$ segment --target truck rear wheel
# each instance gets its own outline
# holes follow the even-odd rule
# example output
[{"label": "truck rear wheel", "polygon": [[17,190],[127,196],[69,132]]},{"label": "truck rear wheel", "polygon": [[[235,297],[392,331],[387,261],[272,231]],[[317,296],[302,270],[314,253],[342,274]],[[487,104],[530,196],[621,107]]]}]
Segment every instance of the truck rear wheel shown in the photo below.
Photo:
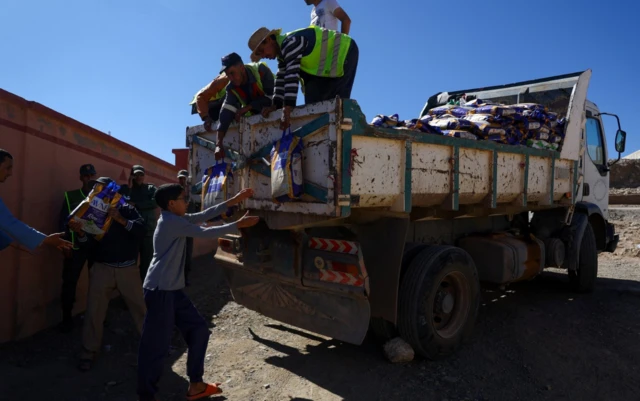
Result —
[{"label": "truck rear wheel", "polygon": [[[395,338],[398,334],[398,332],[395,324],[378,317],[372,317],[370,324],[370,328],[376,339],[380,341],[387,341]],[[406,242],[404,248],[403,257],[401,265],[401,271],[400,280],[402,280],[402,276],[416,255],[420,253],[427,245],[423,243],[413,242]]]},{"label": "truck rear wheel", "polygon": [[480,299],[480,288],[477,270],[471,257],[462,249],[449,246],[432,246],[419,253],[412,261],[404,275],[401,285],[399,296],[398,328],[402,338],[414,348],[415,352],[428,359],[440,359],[453,353],[471,334],[477,315]]},{"label": "truck rear wheel", "polygon": [[578,262],[578,266],[576,271],[569,271],[570,283],[574,291],[585,293],[591,292],[594,290],[597,277],[598,267],[598,255],[595,235],[591,224],[587,223],[586,227],[581,240]]}]

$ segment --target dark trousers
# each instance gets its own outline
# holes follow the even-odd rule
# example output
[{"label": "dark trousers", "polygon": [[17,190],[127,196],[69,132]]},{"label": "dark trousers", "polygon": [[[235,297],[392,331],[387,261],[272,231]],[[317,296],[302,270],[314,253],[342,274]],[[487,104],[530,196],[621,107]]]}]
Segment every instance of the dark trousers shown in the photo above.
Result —
[{"label": "dark trousers", "polygon": [[185,271],[184,269],[185,275],[185,280],[186,282],[191,271],[193,248],[193,238],[187,236],[186,241],[186,250]]},{"label": "dark trousers", "polygon": [[333,78],[321,77],[310,75],[304,72],[300,73],[304,81],[305,104],[314,103],[333,99],[337,96],[343,99],[347,99],[351,98],[351,93],[357,71],[359,52],[356,42],[352,40],[344,65],[344,75],[339,78]]},{"label": "dark trousers", "polygon": [[203,382],[204,363],[210,332],[205,321],[190,300],[182,290],[172,291],[152,290],[144,289],[144,297],[147,310],[144,321],[138,356],[138,394],[141,400],[153,400],[158,388],[158,384],[163,368],[163,362],[170,345],[174,325],[178,328],[188,346],[187,369],[187,374],[191,383]]},{"label": "dark trousers", "polygon": [[154,249],[153,248],[153,236],[146,236],[141,239],[139,247],[140,259],[139,267],[141,279],[144,284],[145,278],[151,262],[152,261]]},{"label": "dark trousers", "polygon": [[64,259],[63,264],[62,280],[61,301],[63,315],[63,319],[67,320],[72,317],[72,312],[75,301],[77,286],[78,281],[85,264],[88,261],[89,270],[94,262],[88,259],[89,253],[87,249],[80,249],[78,250],[73,250],[70,257]]}]

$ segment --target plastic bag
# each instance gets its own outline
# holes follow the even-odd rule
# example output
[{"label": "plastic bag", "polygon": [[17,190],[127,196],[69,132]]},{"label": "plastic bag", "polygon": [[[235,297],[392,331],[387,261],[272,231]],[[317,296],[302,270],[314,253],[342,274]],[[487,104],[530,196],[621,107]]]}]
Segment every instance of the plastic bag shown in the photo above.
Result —
[{"label": "plastic bag", "polygon": [[378,115],[374,118],[370,124],[371,125],[378,127],[392,128],[397,126],[399,121],[399,117],[398,114],[393,114],[392,116]]},{"label": "plastic bag", "polygon": [[428,113],[433,116],[440,116],[449,112],[449,110],[459,107],[455,105],[446,105],[444,106],[436,107],[430,110],[429,111]]},{"label": "plastic bag", "polygon": [[506,129],[502,125],[495,123],[491,123],[483,121],[471,121],[474,128],[475,134],[484,137],[490,135],[506,135]]},{"label": "plastic bag", "polygon": [[232,166],[224,161],[220,161],[205,170],[203,175],[202,184],[202,210],[205,210],[228,199],[229,192],[229,188],[233,183],[233,179]]},{"label": "plastic bag", "polygon": [[82,230],[89,234],[95,235],[95,239],[100,240],[108,231],[112,223],[112,218],[108,216],[108,209],[126,204],[124,197],[118,192],[120,188],[114,181],[108,184],[96,183],[94,187],[85,200],[80,203],[69,215],[69,220],[80,222],[82,225]]},{"label": "plastic bag", "polygon": [[442,130],[442,135],[451,137],[467,139],[474,140],[478,140],[477,136],[467,131],[459,130],[444,130],[443,132]]},{"label": "plastic bag", "polygon": [[501,116],[505,117],[514,115],[516,112],[516,110],[505,106],[491,105],[484,105],[480,106],[476,109],[476,113],[485,114],[490,114],[496,116]]},{"label": "plastic bag", "polygon": [[273,200],[278,203],[299,199],[303,192],[302,157],[303,145],[301,139],[297,136],[292,135],[290,129],[284,131],[281,139],[275,142],[271,151],[271,190]]},{"label": "plastic bag", "polygon": [[471,129],[472,125],[471,121],[464,119],[458,118],[451,115],[444,115],[429,122],[428,124],[433,127],[439,130],[448,130]]},{"label": "plastic bag", "polygon": [[552,150],[556,150],[560,147],[559,146],[558,144],[552,144],[546,141],[530,139],[526,141],[526,145],[529,147],[539,149]]},{"label": "plastic bag", "polygon": [[448,110],[448,114],[461,118],[474,113],[476,109],[474,107],[470,107],[458,106]]}]

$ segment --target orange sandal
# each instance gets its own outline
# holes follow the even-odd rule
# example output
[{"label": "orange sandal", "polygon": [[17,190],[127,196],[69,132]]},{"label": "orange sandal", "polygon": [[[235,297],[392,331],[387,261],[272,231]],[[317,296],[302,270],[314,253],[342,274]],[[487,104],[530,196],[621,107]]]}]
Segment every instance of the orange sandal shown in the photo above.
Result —
[{"label": "orange sandal", "polygon": [[213,384],[207,384],[207,386],[205,390],[197,394],[191,395],[186,394],[188,395],[186,397],[187,401],[192,401],[197,400],[214,395],[221,394],[222,390],[218,387],[221,383],[215,383]]}]

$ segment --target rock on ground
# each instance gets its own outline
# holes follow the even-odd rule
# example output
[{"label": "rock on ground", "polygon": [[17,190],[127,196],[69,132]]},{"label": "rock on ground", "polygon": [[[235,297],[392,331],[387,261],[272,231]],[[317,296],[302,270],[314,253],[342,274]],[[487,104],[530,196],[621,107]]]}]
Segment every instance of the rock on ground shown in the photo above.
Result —
[{"label": "rock on ground", "polygon": [[411,362],[414,358],[414,351],[411,346],[399,337],[397,337],[387,342],[384,346],[384,353],[386,357],[390,362],[395,363],[402,363]]}]

